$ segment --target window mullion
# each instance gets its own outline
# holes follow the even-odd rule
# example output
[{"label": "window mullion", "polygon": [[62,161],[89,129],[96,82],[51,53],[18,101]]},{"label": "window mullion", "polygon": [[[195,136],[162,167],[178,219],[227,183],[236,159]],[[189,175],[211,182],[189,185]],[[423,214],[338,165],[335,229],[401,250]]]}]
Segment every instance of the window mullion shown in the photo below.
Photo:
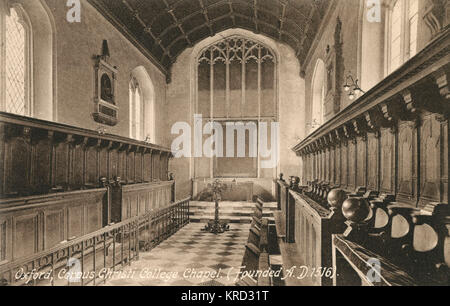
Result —
[{"label": "window mullion", "polygon": [[[261,48],[258,48],[258,61],[257,59],[258,67],[258,90],[257,88],[258,94],[258,126],[260,125],[261,117],[261,84],[262,80],[261,75],[261,66],[262,62],[261,58],[262,58],[261,52]],[[258,154],[257,161],[257,178],[261,178],[261,171],[260,167],[261,159],[260,154]]]}]

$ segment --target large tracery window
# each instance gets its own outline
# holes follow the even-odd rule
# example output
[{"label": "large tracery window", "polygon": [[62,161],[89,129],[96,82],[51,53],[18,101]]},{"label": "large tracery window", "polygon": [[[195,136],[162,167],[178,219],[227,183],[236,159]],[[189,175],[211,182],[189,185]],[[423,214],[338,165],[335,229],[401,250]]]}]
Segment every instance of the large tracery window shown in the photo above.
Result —
[{"label": "large tracery window", "polygon": [[[270,122],[276,121],[277,115],[277,81],[276,57],[270,49],[257,42],[237,35],[228,37],[204,49],[198,58],[198,70],[197,113],[202,115],[204,121],[216,121],[224,125],[228,122],[239,122],[250,123],[255,122],[259,128],[260,122],[267,122],[270,127]],[[215,177],[260,177],[261,173],[258,167],[258,158],[249,157],[249,132],[246,136],[246,157],[220,157],[214,158],[211,175]],[[200,176],[208,176],[207,172]],[[227,143],[226,138],[223,143]]]},{"label": "large tracery window", "polygon": [[1,98],[1,110],[19,115],[32,116],[31,89],[31,54],[31,28],[29,20],[25,12],[19,5],[6,8],[6,12],[2,11],[2,15],[0,19],[2,21],[4,30],[1,36],[2,44],[4,51],[4,56],[0,64],[4,74],[4,82],[2,85],[4,92]]}]

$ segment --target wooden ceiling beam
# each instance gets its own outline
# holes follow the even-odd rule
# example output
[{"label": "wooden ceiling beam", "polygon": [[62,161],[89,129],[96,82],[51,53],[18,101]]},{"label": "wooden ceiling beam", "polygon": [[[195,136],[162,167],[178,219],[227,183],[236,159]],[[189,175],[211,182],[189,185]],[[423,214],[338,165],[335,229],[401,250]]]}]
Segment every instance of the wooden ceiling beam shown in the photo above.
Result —
[{"label": "wooden ceiling beam", "polygon": [[[184,39],[185,39],[190,47],[194,46],[193,45],[191,41],[188,36],[187,36],[185,31],[182,26],[182,24],[178,19],[174,13],[173,10],[167,2],[166,0],[163,0],[163,3],[166,5],[167,11],[171,16],[175,23],[175,26],[178,27],[178,28],[182,34]],[[161,35],[160,36],[161,38]]]},{"label": "wooden ceiling beam", "polygon": [[[140,14],[138,9],[134,9],[126,0],[122,0],[122,1],[127,8],[131,11],[134,17],[143,27],[145,32],[149,34],[155,42],[157,44],[158,44],[163,51],[170,59],[172,62],[172,59],[168,49],[166,49],[159,38],[155,36],[150,27],[141,19]],[[162,60],[163,58],[159,59]]]},{"label": "wooden ceiling beam", "polygon": [[[208,11],[203,2],[203,0],[199,0],[199,3],[202,10],[203,15],[206,21],[207,27],[209,28],[210,34],[211,37],[215,35],[215,33],[212,27],[212,25],[209,16]],[[195,13],[190,15],[189,17],[190,19],[190,16],[197,14],[197,12]]]}]

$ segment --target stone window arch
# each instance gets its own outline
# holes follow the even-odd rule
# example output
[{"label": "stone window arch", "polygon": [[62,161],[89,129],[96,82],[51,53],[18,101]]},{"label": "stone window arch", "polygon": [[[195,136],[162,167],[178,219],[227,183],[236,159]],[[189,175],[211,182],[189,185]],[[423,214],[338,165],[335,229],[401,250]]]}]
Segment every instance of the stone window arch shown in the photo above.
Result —
[{"label": "stone window arch", "polygon": [[0,30],[1,54],[5,54],[0,59],[0,110],[25,116],[30,116],[47,120],[56,121],[56,103],[55,76],[54,23],[50,11],[44,2],[40,0],[32,1],[19,0],[15,1],[1,1],[0,6]]},{"label": "stone window arch", "polygon": [[324,119],[325,111],[324,112],[325,104],[325,97],[326,71],[324,61],[318,58],[315,68],[312,81],[312,90],[311,88],[312,96],[312,100],[311,123],[311,131],[313,131],[319,127],[324,123]]}]

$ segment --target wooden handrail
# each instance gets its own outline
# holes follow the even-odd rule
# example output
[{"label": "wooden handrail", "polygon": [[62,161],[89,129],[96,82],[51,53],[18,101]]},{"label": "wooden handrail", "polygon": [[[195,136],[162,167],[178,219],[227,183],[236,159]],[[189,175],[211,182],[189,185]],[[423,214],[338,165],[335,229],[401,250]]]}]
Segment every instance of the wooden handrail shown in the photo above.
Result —
[{"label": "wooden handrail", "polygon": [[101,134],[97,131],[81,128],[59,123],[32,118],[4,112],[0,112],[0,123],[17,125],[44,130],[79,136],[89,137],[104,140],[123,143],[131,145],[163,152],[171,154],[171,150],[161,146],[116,135],[110,134]]}]

